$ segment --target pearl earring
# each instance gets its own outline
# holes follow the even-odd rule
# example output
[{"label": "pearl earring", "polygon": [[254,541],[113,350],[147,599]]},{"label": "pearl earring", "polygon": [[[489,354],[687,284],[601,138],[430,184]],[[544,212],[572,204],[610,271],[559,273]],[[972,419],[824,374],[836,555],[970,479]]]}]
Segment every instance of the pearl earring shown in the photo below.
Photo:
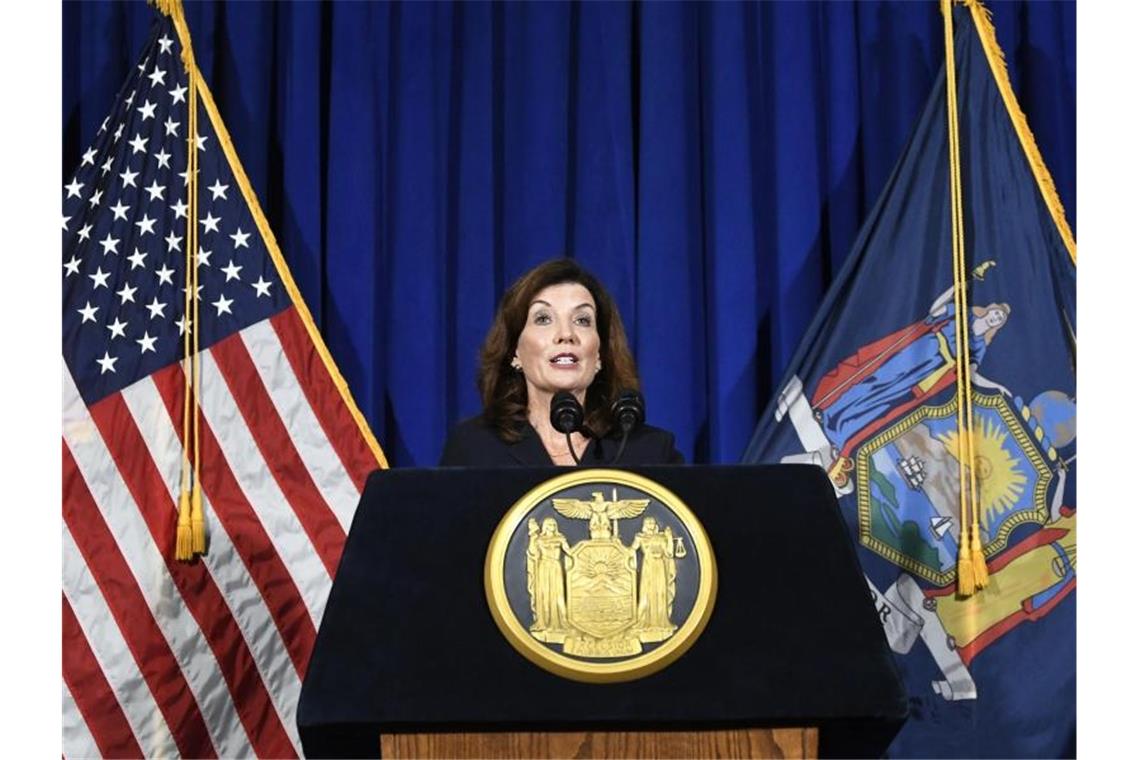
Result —
[{"label": "pearl earring", "polygon": [[517,371],[522,371],[522,366],[520,361],[517,356],[512,359],[510,366]]}]

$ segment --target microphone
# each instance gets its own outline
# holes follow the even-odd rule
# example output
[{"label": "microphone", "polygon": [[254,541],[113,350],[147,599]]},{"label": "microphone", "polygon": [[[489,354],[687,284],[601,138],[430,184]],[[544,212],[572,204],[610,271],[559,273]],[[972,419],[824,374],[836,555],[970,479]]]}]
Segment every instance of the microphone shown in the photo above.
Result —
[{"label": "microphone", "polygon": [[574,449],[571,434],[580,429],[584,418],[584,411],[581,405],[571,392],[564,390],[560,390],[552,397],[550,409],[550,420],[554,429],[565,434],[569,450],[576,464],[581,463]]},{"label": "microphone", "polygon": [[613,417],[618,421],[624,435],[627,435],[645,422],[645,403],[643,395],[636,390],[630,389],[621,390],[612,406]]},{"label": "microphone", "polygon": [[641,393],[633,389],[622,389],[610,408],[622,431],[622,438],[617,452],[610,464],[616,464],[624,452],[628,439],[629,434],[640,425],[644,424],[645,416],[645,405],[644,398]]}]

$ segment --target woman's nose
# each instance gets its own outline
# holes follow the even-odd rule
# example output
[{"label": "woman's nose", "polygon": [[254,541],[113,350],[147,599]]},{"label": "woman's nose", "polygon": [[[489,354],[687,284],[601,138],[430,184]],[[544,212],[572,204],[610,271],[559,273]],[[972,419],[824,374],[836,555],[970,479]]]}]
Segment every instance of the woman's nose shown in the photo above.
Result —
[{"label": "woman's nose", "polygon": [[559,325],[556,341],[560,343],[577,343],[577,336],[571,324],[567,323]]}]

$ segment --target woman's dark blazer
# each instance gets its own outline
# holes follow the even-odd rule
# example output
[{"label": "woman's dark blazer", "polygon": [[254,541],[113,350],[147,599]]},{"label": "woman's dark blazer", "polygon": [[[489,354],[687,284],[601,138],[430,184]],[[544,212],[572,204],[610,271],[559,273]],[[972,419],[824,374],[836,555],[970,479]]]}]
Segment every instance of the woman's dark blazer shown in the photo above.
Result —
[{"label": "woman's dark blazer", "polygon": [[[500,467],[549,467],[554,465],[534,428],[528,424],[521,439],[515,443],[504,442],[479,416],[460,422],[449,434],[439,466]],[[684,464],[684,457],[675,449],[673,433],[647,425],[642,425],[630,434],[619,465]],[[590,440],[581,460],[581,466],[596,467],[609,466],[620,445],[620,435]]]}]

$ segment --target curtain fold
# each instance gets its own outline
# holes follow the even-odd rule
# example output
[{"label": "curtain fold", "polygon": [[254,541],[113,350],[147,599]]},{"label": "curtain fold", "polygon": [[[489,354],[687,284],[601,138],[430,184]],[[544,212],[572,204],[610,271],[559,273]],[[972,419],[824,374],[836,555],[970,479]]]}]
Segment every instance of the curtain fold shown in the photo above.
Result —
[{"label": "curtain fold", "polygon": [[[736,462],[795,347],[899,157],[942,63],[941,16],[932,2],[796,3],[185,3],[195,52],[294,276],[362,410],[395,465],[434,465],[450,424],[479,410],[475,381],[478,350],[500,296],[515,277],[545,258],[571,254],[603,279],[618,302],[641,369],[650,422],[673,430],[686,457],[699,462]],[[1075,227],[1075,3],[990,2],[1016,92]],[[85,2],[64,4],[63,169],[70,174],[93,137],[148,32],[152,10],[139,2]]]}]

